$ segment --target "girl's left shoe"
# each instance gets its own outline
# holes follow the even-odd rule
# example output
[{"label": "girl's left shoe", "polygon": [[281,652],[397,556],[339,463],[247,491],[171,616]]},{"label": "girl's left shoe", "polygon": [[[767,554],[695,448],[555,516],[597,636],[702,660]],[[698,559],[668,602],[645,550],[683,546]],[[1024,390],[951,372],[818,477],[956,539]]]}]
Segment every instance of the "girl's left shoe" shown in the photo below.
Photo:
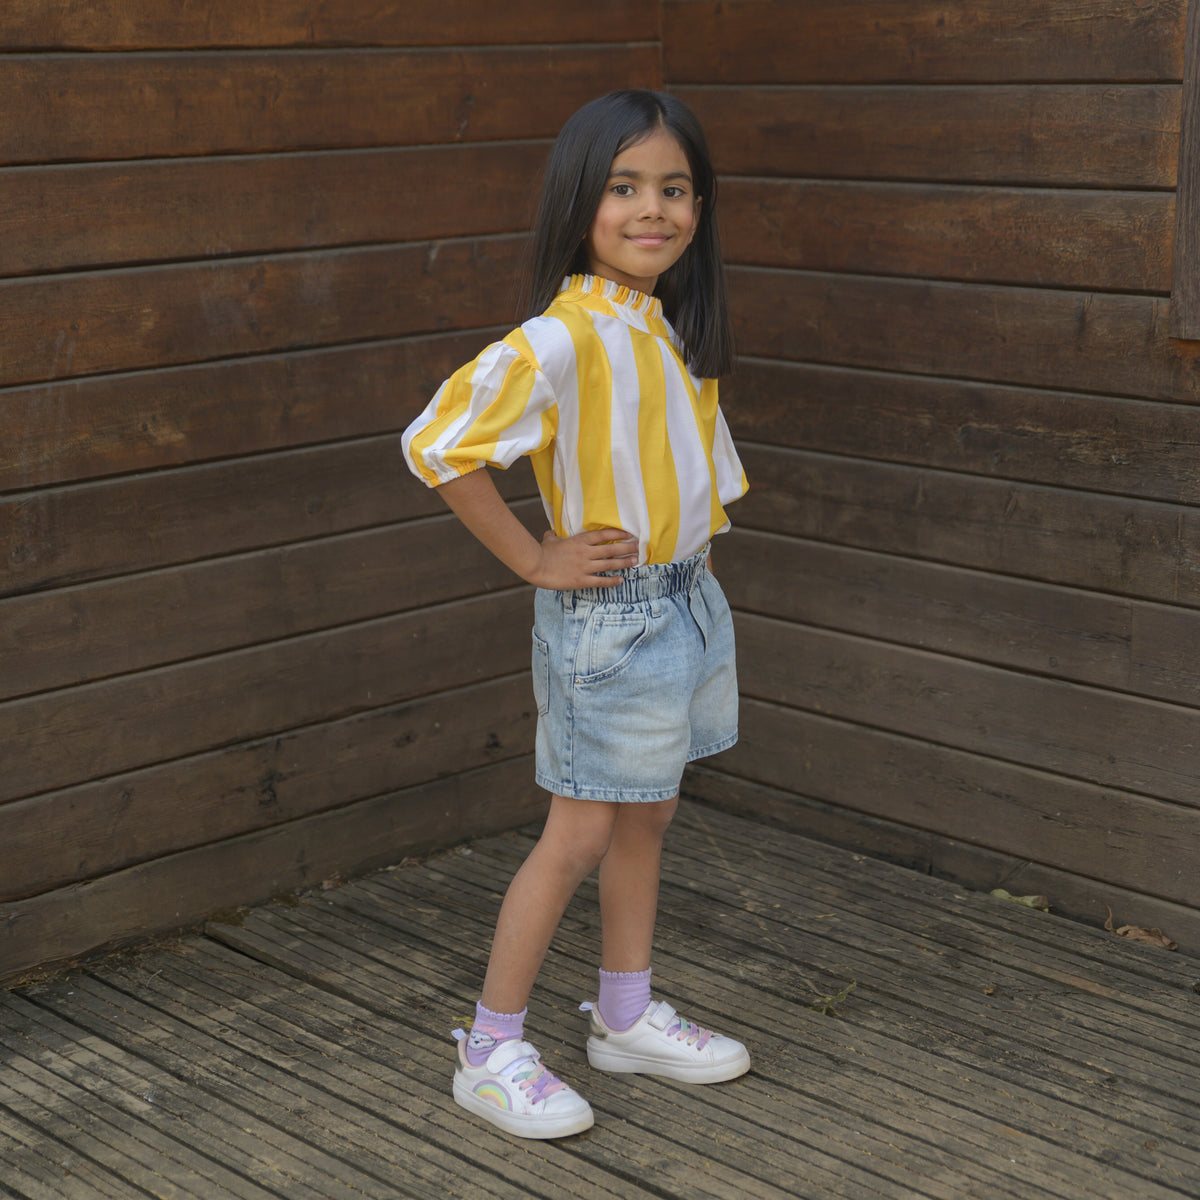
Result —
[{"label": "girl's left shoe", "polygon": [[627,1031],[614,1031],[608,1028],[594,1005],[586,1004],[580,1007],[591,1014],[587,1051],[590,1066],[610,1072],[648,1074],[696,1084],[726,1081],[744,1074],[750,1068],[750,1057],[745,1045],[731,1038],[710,1032],[679,1016],[667,1002],[652,1002],[638,1021]]}]

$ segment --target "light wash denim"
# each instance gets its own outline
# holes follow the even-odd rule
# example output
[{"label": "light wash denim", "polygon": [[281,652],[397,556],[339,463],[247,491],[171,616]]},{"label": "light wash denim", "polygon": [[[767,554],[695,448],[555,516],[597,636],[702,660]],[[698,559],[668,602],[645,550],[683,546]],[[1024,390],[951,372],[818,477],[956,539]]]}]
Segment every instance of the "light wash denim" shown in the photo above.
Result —
[{"label": "light wash denim", "polygon": [[536,778],[539,785],[561,796],[611,802],[657,802],[675,797],[686,763],[728,748],[737,741],[738,700],[732,618],[723,591],[706,566],[707,547],[689,560],[636,567],[619,572],[623,581],[614,587],[565,591],[537,590],[532,656],[534,693],[537,704]]}]

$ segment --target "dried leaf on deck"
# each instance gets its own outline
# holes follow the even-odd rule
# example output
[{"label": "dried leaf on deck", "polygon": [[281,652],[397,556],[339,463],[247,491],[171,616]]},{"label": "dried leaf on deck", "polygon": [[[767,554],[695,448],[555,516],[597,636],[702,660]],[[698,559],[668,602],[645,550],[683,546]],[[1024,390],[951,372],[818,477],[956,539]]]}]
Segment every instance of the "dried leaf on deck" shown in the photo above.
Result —
[{"label": "dried leaf on deck", "polygon": [[1050,905],[1047,898],[1043,895],[1036,895],[1014,896],[1004,889],[998,888],[990,892],[991,896],[1042,911],[1049,911]]},{"label": "dried leaf on deck", "polygon": [[810,988],[818,998],[808,1006],[811,1010],[827,1016],[838,1016],[836,1006],[844,1002],[856,986],[856,981],[851,981],[836,993],[825,996],[820,996],[810,983]]},{"label": "dried leaf on deck", "polygon": [[1114,927],[1113,913],[1111,907],[1106,905],[1108,916],[1104,926],[1106,930],[1118,936],[1156,946],[1169,950],[1177,950],[1179,945],[1156,928],[1144,928],[1129,924],[1118,927]]}]

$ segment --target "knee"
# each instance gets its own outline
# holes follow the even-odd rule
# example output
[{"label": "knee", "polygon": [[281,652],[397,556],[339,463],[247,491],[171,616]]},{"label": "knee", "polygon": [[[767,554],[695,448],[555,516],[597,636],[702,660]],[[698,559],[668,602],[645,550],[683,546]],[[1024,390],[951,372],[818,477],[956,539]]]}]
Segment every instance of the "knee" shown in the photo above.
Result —
[{"label": "knee", "polygon": [[669,800],[655,803],[626,805],[623,809],[622,816],[627,828],[636,828],[640,835],[661,839],[665,834],[676,812],[678,805],[678,796]]},{"label": "knee", "polygon": [[573,876],[577,884],[596,869],[607,853],[612,842],[616,815],[605,813],[609,806],[586,802],[574,802],[578,804],[590,804],[592,808],[568,810],[565,816],[553,810],[539,841],[539,848],[567,874]]},{"label": "knee", "polygon": [[665,834],[675,815],[678,807],[679,798],[677,794],[672,799],[650,806],[652,810],[651,819],[660,837]]},{"label": "knee", "polygon": [[612,842],[613,829],[593,831],[589,836],[582,839],[572,848],[576,870],[581,881],[596,870],[608,852]]}]

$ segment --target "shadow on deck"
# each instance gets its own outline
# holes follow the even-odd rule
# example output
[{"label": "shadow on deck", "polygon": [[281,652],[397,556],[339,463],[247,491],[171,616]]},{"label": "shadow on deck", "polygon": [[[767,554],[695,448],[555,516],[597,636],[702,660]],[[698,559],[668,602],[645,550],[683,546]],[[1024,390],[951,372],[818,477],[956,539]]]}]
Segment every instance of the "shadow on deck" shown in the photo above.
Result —
[{"label": "shadow on deck", "polygon": [[528,1029],[550,1066],[585,1093],[597,1113],[595,1129],[558,1143],[515,1142],[475,1123],[450,1101],[454,1024],[469,1024],[500,895],[532,839],[513,833],[286,903],[274,903],[170,945],[115,958],[0,997],[0,1195],[24,1200],[153,1197],[254,1200],[398,1197],[695,1198],[1093,1198],[1152,1200],[1200,1196],[1199,963],[695,805],[683,807],[667,845],[655,990],[691,1016],[745,1039],[755,1059],[751,1074],[728,1084],[693,1089],[645,1078],[603,1076],[587,1068],[580,1001],[593,995],[598,944],[594,883],[586,884],[567,914],[532,1001]]}]

